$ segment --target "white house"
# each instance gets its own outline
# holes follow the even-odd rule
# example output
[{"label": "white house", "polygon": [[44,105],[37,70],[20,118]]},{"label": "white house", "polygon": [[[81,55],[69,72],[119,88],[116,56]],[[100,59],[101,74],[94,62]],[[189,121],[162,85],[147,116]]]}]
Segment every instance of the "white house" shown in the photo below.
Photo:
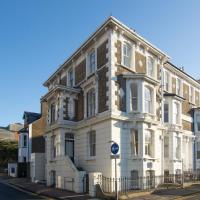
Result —
[{"label": "white house", "polygon": [[200,105],[199,98],[200,84],[186,73],[169,62],[169,57],[163,52],[145,39],[113,17],[109,17],[56,71],[48,79],[44,84],[48,91],[41,100],[48,103],[48,111],[47,126],[45,131],[46,151],[46,176],[48,185],[54,185],[58,188],[68,189],[78,192],[82,192],[84,187],[84,178],[90,172],[98,172],[107,177],[115,177],[114,161],[111,157],[110,147],[112,141],[118,143],[120,148],[117,163],[117,177],[129,177],[133,178],[142,177],[166,176],[170,174],[180,174],[184,171],[193,171],[193,146],[194,138],[192,109]]}]

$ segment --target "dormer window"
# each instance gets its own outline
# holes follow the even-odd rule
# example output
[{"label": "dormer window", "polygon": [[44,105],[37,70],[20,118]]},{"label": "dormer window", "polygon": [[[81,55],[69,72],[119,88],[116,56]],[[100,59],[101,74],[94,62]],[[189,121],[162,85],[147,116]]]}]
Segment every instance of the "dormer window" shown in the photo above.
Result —
[{"label": "dormer window", "polygon": [[122,64],[127,67],[130,67],[131,63],[131,46],[129,44],[125,43],[124,42],[123,47],[122,56],[123,54]]},{"label": "dormer window", "polygon": [[148,58],[148,64],[147,75],[151,77],[155,76],[154,75],[154,62],[155,62],[153,58],[150,56]]},{"label": "dormer window", "polygon": [[96,64],[96,57],[95,50],[93,50],[88,56],[88,75],[89,75],[95,72]]}]

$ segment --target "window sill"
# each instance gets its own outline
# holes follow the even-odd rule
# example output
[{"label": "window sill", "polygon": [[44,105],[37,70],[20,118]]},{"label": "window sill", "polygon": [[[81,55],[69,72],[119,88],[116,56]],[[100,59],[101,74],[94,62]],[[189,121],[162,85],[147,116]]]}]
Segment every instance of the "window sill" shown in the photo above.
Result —
[{"label": "window sill", "polygon": [[92,161],[96,160],[96,156],[92,156],[94,157],[89,157],[85,160],[88,161]]},{"label": "window sill", "polygon": [[120,66],[126,69],[131,72],[136,73],[134,69],[134,67],[128,67],[122,64],[116,63],[117,66]]}]

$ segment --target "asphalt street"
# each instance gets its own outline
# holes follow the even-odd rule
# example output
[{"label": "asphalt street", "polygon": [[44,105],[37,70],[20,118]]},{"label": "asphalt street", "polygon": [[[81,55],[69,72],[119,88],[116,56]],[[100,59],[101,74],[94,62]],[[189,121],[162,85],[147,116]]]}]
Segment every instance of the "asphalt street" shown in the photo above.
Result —
[{"label": "asphalt street", "polygon": [[30,200],[35,199],[33,200],[40,199],[45,199],[41,197],[40,197],[36,195],[32,195],[24,192],[20,190],[18,190],[14,188],[1,183],[0,184],[0,200]]}]

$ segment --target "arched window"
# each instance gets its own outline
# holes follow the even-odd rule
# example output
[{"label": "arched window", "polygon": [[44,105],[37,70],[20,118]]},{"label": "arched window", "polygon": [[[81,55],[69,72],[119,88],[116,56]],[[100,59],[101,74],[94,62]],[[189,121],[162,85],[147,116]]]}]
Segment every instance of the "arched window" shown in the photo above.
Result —
[{"label": "arched window", "polygon": [[132,83],[131,86],[131,110],[133,111],[137,111],[138,109],[138,88],[136,83]]},{"label": "arched window", "polygon": [[145,87],[145,96],[144,94],[145,98],[144,100],[145,102],[145,110],[144,108],[145,113],[151,113],[152,111],[152,98],[151,89],[147,87]]}]

